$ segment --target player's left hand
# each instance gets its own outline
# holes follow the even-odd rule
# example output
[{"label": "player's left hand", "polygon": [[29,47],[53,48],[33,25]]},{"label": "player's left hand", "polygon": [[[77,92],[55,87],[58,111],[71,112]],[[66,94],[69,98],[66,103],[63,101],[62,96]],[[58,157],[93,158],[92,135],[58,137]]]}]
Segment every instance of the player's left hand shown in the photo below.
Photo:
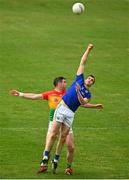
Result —
[{"label": "player's left hand", "polygon": [[103,109],[103,105],[101,104],[97,104],[94,106],[98,109]]}]

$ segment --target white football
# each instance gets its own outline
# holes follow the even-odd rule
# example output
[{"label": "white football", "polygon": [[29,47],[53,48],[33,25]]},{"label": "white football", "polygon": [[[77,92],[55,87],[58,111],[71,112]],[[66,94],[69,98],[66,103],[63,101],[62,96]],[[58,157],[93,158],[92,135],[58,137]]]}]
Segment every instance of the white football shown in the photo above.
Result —
[{"label": "white football", "polygon": [[84,12],[85,8],[85,6],[81,3],[75,3],[74,5],[73,3],[72,10],[74,14],[80,14]]}]

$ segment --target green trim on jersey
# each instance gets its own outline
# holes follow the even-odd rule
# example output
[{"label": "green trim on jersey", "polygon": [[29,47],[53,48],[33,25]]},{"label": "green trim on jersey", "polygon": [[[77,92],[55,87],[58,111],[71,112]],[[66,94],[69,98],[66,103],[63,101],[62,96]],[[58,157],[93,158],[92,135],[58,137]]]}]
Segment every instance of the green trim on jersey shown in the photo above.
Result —
[{"label": "green trim on jersey", "polygon": [[50,107],[49,119],[49,121],[53,121],[53,117],[54,115],[55,109],[51,109]]}]

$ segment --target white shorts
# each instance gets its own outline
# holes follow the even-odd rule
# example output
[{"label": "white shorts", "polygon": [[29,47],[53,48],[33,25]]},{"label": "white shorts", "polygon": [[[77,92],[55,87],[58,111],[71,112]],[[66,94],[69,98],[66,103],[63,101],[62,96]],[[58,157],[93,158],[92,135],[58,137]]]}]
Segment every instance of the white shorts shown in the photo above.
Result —
[{"label": "white shorts", "polygon": [[[47,134],[49,135],[52,127],[53,121],[49,121]],[[73,133],[72,127],[71,126],[69,133],[69,134]],[[57,135],[57,137],[58,137],[60,133],[60,129]]]},{"label": "white shorts", "polygon": [[58,122],[60,122],[64,124],[70,128],[72,127],[73,119],[74,119],[74,115],[75,113],[71,110],[70,110],[66,104],[65,105],[64,101],[61,101],[57,107],[54,114],[54,118],[52,118]]}]

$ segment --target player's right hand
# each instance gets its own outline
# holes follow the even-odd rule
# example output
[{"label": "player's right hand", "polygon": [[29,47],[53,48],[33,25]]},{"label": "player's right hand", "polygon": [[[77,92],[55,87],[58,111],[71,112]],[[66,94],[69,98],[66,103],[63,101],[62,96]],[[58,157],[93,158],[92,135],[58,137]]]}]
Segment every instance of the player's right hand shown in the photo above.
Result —
[{"label": "player's right hand", "polygon": [[89,44],[88,47],[89,51],[90,50],[95,46],[93,44]]},{"label": "player's right hand", "polygon": [[19,92],[16,90],[11,90],[10,93],[10,95],[15,96],[19,96]]}]

